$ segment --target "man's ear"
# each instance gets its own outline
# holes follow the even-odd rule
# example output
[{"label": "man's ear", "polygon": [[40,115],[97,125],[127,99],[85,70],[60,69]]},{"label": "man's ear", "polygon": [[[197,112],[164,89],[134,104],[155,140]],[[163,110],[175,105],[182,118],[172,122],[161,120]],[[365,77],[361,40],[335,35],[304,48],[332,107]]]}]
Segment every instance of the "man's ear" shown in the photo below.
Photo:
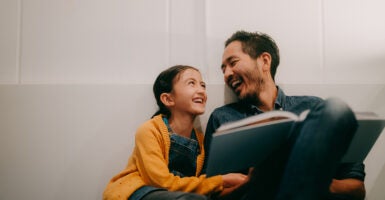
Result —
[{"label": "man's ear", "polygon": [[266,52],[263,52],[260,56],[262,59],[263,64],[262,69],[265,72],[269,72],[270,74],[271,62],[272,58],[270,54]]},{"label": "man's ear", "polygon": [[169,107],[174,105],[174,101],[170,93],[163,93],[160,95],[160,99],[165,106]]}]

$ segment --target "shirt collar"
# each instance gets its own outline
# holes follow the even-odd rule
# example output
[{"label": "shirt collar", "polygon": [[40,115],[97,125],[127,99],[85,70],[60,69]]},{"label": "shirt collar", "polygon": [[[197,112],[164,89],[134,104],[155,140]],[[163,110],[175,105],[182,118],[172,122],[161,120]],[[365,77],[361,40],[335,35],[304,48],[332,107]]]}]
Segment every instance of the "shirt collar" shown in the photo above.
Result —
[{"label": "shirt collar", "polygon": [[275,110],[280,110],[284,109],[285,104],[286,96],[282,89],[278,86],[277,85],[278,92],[277,97],[275,101]]},{"label": "shirt collar", "polygon": [[[285,102],[286,96],[282,89],[278,86],[277,87],[277,96],[275,100],[274,106],[274,110],[280,110],[284,109]],[[250,114],[259,114],[264,112],[261,110],[256,106],[252,104],[247,104],[249,105],[244,105],[249,108],[245,110],[249,110],[253,113]]]}]

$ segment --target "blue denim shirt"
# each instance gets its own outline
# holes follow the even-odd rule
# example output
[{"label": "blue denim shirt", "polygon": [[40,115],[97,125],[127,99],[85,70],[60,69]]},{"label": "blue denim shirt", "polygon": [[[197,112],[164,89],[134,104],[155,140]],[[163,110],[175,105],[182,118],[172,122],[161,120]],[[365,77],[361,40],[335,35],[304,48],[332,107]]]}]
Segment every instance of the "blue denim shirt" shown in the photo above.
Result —
[{"label": "blue denim shirt", "polygon": [[[253,115],[257,115],[263,113],[263,112],[255,106],[241,101],[239,101],[234,103],[228,104],[215,109],[210,116],[206,129],[205,136],[205,140],[204,144],[206,155],[205,160],[205,164],[209,155],[210,145],[212,139],[212,135],[219,126],[225,123],[242,119]],[[323,101],[321,98],[312,96],[286,96],[282,90],[278,86],[278,94],[274,106],[274,110],[283,110],[292,112],[298,115],[305,110],[310,109],[314,107]],[[343,163],[339,168],[335,177],[339,179],[348,178],[354,178],[359,179],[363,181],[365,177],[364,167],[364,163]],[[205,165],[203,172],[205,172]]]}]

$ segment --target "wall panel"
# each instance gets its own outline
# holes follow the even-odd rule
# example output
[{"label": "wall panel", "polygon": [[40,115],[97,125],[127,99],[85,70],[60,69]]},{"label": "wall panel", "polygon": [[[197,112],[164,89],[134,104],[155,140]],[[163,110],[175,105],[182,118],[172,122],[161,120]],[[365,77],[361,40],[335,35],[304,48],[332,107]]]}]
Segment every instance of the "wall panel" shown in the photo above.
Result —
[{"label": "wall panel", "polygon": [[385,14],[382,9],[385,7],[385,2],[380,0],[373,0],[365,1],[361,0],[343,1],[338,1],[324,0],[325,22],[325,72],[326,82],[330,83],[377,84],[381,84],[385,83],[385,25],[383,21]]},{"label": "wall panel", "polygon": [[249,0],[233,1],[214,0],[207,2],[207,24],[208,56],[210,81],[215,82],[222,82],[222,76],[219,69],[225,40],[235,31],[243,29],[247,31],[261,31],[269,34],[275,39],[281,51],[281,63],[277,73],[277,81],[283,83],[322,83],[322,64],[321,17],[320,1],[311,1],[301,0],[294,2],[282,1],[278,0],[265,2]]},{"label": "wall panel", "polygon": [[107,3],[101,0],[75,1],[58,0],[60,1],[42,0],[38,1],[24,1],[23,6],[22,58],[21,75],[22,83],[95,83],[99,84],[108,83],[152,83],[158,73],[168,62],[168,5],[166,0],[157,1],[141,0],[128,1],[120,0],[114,0]]},{"label": "wall panel", "polygon": [[19,44],[20,12],[19,8],[20,0],[2,0],[0,3],[0,66],[0,84],[5,83],[17,83],[18,81],[19,53]]},{"label": "wall panel", "polygon": [[205,0],[171,0],[170,5],[170,65],[185,64],[195,66],[204,72],[207,68],[206,63],[206,44],[205,39],[206,35],[205,28]]}]

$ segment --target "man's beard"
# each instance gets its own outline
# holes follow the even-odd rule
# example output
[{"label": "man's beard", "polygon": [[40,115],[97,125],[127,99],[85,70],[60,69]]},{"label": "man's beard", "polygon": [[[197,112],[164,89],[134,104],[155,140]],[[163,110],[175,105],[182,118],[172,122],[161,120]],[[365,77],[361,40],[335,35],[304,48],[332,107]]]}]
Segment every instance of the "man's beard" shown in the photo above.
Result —
[{"label": "man's beard", "polygon": [[[255,77],[257,78],[253,78],[254,80],[250,81],[256,83],[253,88],[246,88],[246,93],[242,95],[242,93],[239,93],[237,96],[240,101],[258,106],[260,103],[259,94],[260,96],[261,91],[265,90],[264,89],[265,82],[263,78],[260,76]],[[251,80],[250,78],[249,80]],[[249,85],[248,87],[250,87]]]}]

